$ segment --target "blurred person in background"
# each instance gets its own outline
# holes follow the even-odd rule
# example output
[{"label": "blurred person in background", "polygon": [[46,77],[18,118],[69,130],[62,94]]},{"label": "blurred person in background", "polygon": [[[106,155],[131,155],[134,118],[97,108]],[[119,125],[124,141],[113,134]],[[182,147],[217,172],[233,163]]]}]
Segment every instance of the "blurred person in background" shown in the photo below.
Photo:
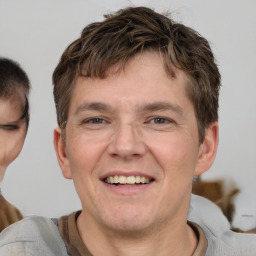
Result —
[{"label": "blurred person in background", "polygon": [[30,83],[27,75],[18,63],[6,58],[0,58],[0,232],[6,227],[15,222],[22,219],[22,215],[19,210],[5,199],[1,192],[1,188],[6,170],[9,164],[13,162],[21,152],[26,136],[29,123],[29,105],[28,98],[30,87]]}]

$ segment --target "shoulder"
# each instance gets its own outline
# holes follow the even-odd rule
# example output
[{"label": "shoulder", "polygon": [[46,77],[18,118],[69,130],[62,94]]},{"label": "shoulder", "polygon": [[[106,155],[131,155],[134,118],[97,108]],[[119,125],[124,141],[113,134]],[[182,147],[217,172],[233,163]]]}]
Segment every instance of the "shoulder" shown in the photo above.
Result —
[{"label": "shoulder", "polygon": [[237,233],[230,230],[230,225],[228,221],[222,212],[220,208],[213,203],[203,197],[192,195],[191,200],[188,218],[188,220],[193,222],[199,225],[203,231],[207,239],[208,243],[208,247],[206,255],[215,255],[222,256],[220,255],[245,256],[256,256],[256,234],[247,234]]},{"label": "shoulder", "polygon": [[60,235],[57,227],[51,219],[38,216],[31,216],[20,221],[10,226],[0,233],[0,255],[4,255],[8,256],[15,255],[31,255],[35,256],[52,255],[67,255],[65,245]]},{"label": "shoulder", "polygon": [[5,200],[3,196],[0,195],[0,232],[5,228],[13,223],[14,223],[22,219],[22,215],[18,209],[7,201],[8,200]]}]

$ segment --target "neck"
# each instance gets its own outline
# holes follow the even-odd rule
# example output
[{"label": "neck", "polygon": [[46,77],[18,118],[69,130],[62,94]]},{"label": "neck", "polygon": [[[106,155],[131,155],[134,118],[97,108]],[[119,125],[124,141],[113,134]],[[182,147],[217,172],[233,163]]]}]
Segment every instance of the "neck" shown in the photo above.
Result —
[{"label": "neck", "polygon": [[[156,227],[152,227],[148,230],[131,232],[120,232],[98,227],[90,224],[94,221],[89,219],[87,214],[85,219],[82,212],[77,222],[79,232],[83,242],[84,242],[93,255],[98,256],[102,255],[107,256],[130,256],[134,255],[145,256],[156,256],[154,255],[168,256],[172,255],[179,256],[191,256],[196,248],[198,241],[194,231],[187,225],[186,218],[182,224],[180,223],[172,222],[172,225],[164,224]],[[86,229],[86,233],[82,231]]]}]

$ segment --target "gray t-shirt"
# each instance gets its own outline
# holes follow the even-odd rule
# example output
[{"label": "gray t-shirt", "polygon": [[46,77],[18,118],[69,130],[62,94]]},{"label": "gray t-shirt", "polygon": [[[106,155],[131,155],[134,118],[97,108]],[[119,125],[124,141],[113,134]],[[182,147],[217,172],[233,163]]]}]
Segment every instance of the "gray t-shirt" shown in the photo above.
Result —
[{"label": "gray t-shirt", "polygon": [[[208,245],[206,256],[256,256],[256,234],[241,234],[230,231],[230,227],[228,222],[218,207],[206,199],[192,195],[188,220],[195,223],[201,227],[207,239]],[[57,225],[51,219],[37,216],[32,216],[12,225],[3,231],[0,235],[0,255],[3,256],[47,256],[68,256],[65,244],[59,232]]]}]

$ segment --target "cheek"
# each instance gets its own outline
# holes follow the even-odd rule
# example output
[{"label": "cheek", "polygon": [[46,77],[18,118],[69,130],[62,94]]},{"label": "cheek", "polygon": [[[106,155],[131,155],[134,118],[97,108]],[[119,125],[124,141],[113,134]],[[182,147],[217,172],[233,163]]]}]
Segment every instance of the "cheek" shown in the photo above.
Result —
[{"label": "cheek", "polygon": [[155,159],[158,159],[158,163],[163,171],[164,178],[163,181],[162,188],[165,192],[165,196],[162,200],[167,200],[166,205],[168,211],[169,208],[168,203],[170,200],[174,202],[181,202],[186,197],[190,194],[192,185],[193,176],[197,161],[197,154],[196,148],[191,141],[182,140],[178,138],[171,140],[165,140],[165,144],[158,148],[155,152]]},{"label": "cheek", "polygon": [[26,129],[20,129],[19,131],[11,132],[10,131],[2,133],[1,134],[0,136],[1,144],[2,145],[0,151],[0,163],[6,166],[16,159],[16,158],[20,153],[22,149],[24,142],[26,134]]},{"label": "cheek", "polygon": [[148,143],[151,153],[162,168],[164,172],[164,175],[171,175],[174,177],[180,177],[184,175],[190,176],[190,173],[192,176],[197,161],[198,153],[198,149],[196,141],[190,136],[185,136],[178,133],[168,136],[164,136],[160,138],[160,137]]},{"label": "cheek", "polygon": [[[74,136],[71,141],[67,141],[67,156],[69,160],[69,166],[72,178],[78,195],[82,203],[87,202],[90,206],[90,201],[92,205],[97,193],[97,187],[95,187],[95,182],[97,179],[97,170],[102,161],[102,156],[104,152],[105,147],[103,142],[98,142],[89,138],[86,136]],[[83,205],[83,208],[87,208],[89,205]]]},{"label": "cheek", "polygon": [[74,136],[71,141],[67,142],[67,156],[69,159],[70,164],[70,168],[72,175],[72,177],[77,176],[81,176],[89,174],[93,174],[93,170],[96,168],[99,161],[104,151],[105,147],[103,142],[97,141],[92,139],[85,136],[77,135],[79,136]]}]

